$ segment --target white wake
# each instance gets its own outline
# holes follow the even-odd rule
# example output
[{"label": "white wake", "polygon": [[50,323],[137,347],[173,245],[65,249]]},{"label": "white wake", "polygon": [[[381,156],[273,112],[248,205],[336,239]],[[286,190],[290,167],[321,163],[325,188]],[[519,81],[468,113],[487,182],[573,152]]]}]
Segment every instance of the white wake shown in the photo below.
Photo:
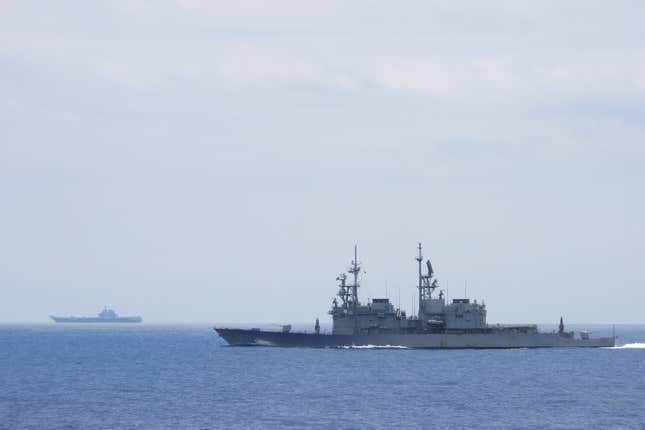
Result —
[{"label": "white wake", "polygon": [[347,349],[409,349],[405,346],[397,345],[353,345],[351,346],[343,346],[340,348]]},{"label": "white wake", "polygon": [[254,343],[255,345],[262,346],[274,346],[276,345],[272,342],[259,339],[261,340],[255,340]]},{"label": "white wake", "polygon": [[645,349],[645,343],[628,343],[628,344],[612,347],[607,348],[609,349]]}]

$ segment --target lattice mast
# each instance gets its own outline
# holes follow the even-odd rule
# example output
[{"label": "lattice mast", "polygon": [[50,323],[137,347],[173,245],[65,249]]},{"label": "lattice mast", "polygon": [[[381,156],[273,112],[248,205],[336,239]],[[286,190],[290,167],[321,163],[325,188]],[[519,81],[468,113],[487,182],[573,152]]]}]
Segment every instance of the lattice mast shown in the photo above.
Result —
[{"label": "lattice mast", "polygon": [[352,298],[351,298],[353,306],[353,313],[356,314],[356,309],[358,302],[358,289],[359,287],[358,278],[361,268],[357,256],[357,244],[354,247],[354,258],[351,263],[351,265],[348,271],[350,273],[353,275],[353,284],[350,286]]},{"label": "lattice mast", "polygon": [[422,321],[425,310],[425,302],[431,300],[433,290],[439,286],[436,279],[432,280],[434,272],[431,264],[429,260],[426,260],[427,274],[423,276],[422,265],[423,260],[422,249],[422,244],[418,243],[418,256],[415,258],[418,263],[418,278],[419,300],[418,318]]},{"label": "lattice mast", "polygon": [[422,250],[422,245],[419,241],[418,246],[418,256],[415,258],[418,263],[418,319],[422,321],[422,294],[423,286],[422,279],[423,281],[422,268],[422,263],[423,259]]}]

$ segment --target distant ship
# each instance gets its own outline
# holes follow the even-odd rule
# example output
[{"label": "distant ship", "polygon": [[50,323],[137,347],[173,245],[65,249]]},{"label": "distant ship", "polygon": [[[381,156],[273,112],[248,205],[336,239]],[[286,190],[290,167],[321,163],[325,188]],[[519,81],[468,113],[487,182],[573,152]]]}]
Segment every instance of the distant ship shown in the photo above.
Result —
[{"label": "distant ship", "polygon": [[313,332],[292,332],[290,325],[284,325],[281,331],[215,327],[216,332],[230,345],[237,346],[330,347],[374,346],[389,347],[396,346],[412,348],[524,348],[561,347],[614,347],[616,336],[591,338],[588,331],[575,332],[566,330],[561,317],[558,330],[551,332],[539,332],[536,324],[506,325],[488,324],[486,320],[487,310],[485,304],[471,301],[467,298],[455,298],[449,304],[442,289],[436,294],[439,284],[430,261],[426,259],[427,270],[423,273],[423,258],[420,243],[416,260],[418,264],[418,314],[409,316],[404,310],[393,307],[388,298],[375,298],[366,304],[358,301],[358,277],[362,270],[355,249],[349,272],[353,277],[353,282],[349,285],[346,272],[336,277],[339,282],[337,297],[333,300],[330,312],[334,326],[330,335],[321,333],[318,318],[315,323]]},{"label": "distant ship", "polygon": [[95,317],[74,317],[76,316],[64,317],[50,316],[51,319],[57,323],[141,323],[143,319],[139,316],[120,316],[113,310],[106,307]]}]

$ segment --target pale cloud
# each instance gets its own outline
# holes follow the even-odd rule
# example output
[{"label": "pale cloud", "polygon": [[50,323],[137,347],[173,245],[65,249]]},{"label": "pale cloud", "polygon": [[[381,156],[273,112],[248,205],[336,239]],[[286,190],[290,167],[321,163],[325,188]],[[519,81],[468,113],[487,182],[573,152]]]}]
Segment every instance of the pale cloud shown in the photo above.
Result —
[{"label": "pale cloud", "polygon": [[[84,8],[59,7],[50,18],[19,26],[7,18],[0,49],[14,58],[24,58],[43,68],[56,67],[67,73],[96,73],[98,77],[126,85],[162,87],[174,85],[175,79],[188,79],[207,87],[233,85],[280,85],[290,82],[354,91],[366,86],[459,100],[478,98],[540,103],[544,98],[561,96],[568,98],[616,95],[643,98],[643,46],[628,38],[644,33],[636,29],[627,31],[633,23],[628,7],[605,15],[606,9],[583,2],[560,8],[501,1],[478,7],[472,2],[411,2],[398,9],[376,3],[239,2],[234,3],[187,0],[179,2],[110,2],[104,16],[83,16]],[[625,34],[626,45],[612,41],[616,28],[601,30],[611,21]],[[16,14],[25,16],[27,7],[14,6]],[[91,19],[102,20],[93,29]],[[79,31],[88,32],[88,37],[79,37]],[[409,22],[399,20],[405,16]]]},{"label": "pale cloud", "polygon": [[[562,291],[580,299],[571,304],[571,320],[639,320],[644,290],[633,287],[645,281],[642,271],[645,207],[639,198],[645,183],[641,167],[645,157],[645,2],[622,1],[522,2],[518,1],[282,2],[142,1],[92,2],[5,2],[0,19],[0,232],[0,284],[13,287],[0,289],[0,315],[8,319],[38,319],[51,313],[81,313],[107,302],[122,310],[142,313],[148,321],[169,319],[213,321],[275,318],[276,308],[289,320],[304,320],[326,312],[336,271],[346,263],[342,249],[360,240],[371,270],[365,287],[375,289],[386,278],[413,294],[415,241],[425,240],[443,280],[477,280],[471,288],[496,310],[490,319],[517,322],[553,319],[551,312]],[[612,294],[635,298],[617,314],[607,315],[601,285],[612,285]],[[237,289],[243,277],[249,290],[243,298]],[[519,313],[517,300],[536,305]],[[253,247],[253,268],[248,268],[249,246]],[[593,284],[598,297],[586,295]]]}]

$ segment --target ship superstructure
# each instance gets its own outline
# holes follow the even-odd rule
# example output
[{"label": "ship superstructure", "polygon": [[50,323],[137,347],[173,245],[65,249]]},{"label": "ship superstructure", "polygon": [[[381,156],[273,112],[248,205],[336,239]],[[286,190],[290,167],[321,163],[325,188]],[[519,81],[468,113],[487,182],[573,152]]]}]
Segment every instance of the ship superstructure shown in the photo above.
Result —
[{"label": "ship superstructure", "polygon": [[[429,259],[424,260],[420,242],[416,258],[418,265],[418,314],[408,316],[404,310],[395,308],[388,298],[375,298],[365,303],[359,302],[358,291],[360,287],[359,278],[362,269],[356,246],[349,270],[337,276],[338,290],[329,312],[333,324],[331,334],[320,334],[318,319],[314,333],[294,333],[289,330],[278,332],[255,329],[248,330],[242,329],[218,328],[214,329],[231,345],[259,345],[333,347],[371,345],[380,346],[400,346],[420,348],[507,348],[572,346],[579,347],[611,346],[615,345],[615,337],[590,338],[587,332],[582,332],[577,335],[571,331],[565,331],[562,317],[558,332],[540,333],[536,324],[520,325],[489,325],[486,320],[486,305],[466,298],[455,298],[448,304]],[[348,283],[348,273],[352,277]]]},{"label": "ship superstructure", "polygon": [[[341,273],[337,278],[339,284],[338,299],[333,299],[331,311],[333,322],[333,334],[337,334],[406,333],[425,332],[429,333],[466,331],[479,332],[488,330],[486,319],[486,306],[482,303],[472,302],[468,299],[455,299],[447,305],[443,289],[433,296],[434,291],[439,288],[439,282],[435,276],[430,260],[425,261],[426,270],[423,274],[423,265],[422,247],[419,243],[417,260],[419,268],[418,283],[418,315],[408,317],[404,310],[396,309],[387,298],[376,298],[365,304],[359,303],[357,291],[359,287],[358,276],[361,270],[356,251],[349,273],[353,275],[353,282],[347,285],[347,274]],[[516,329],[528,330],[536,329],[536,326],[517,326]]]}]

